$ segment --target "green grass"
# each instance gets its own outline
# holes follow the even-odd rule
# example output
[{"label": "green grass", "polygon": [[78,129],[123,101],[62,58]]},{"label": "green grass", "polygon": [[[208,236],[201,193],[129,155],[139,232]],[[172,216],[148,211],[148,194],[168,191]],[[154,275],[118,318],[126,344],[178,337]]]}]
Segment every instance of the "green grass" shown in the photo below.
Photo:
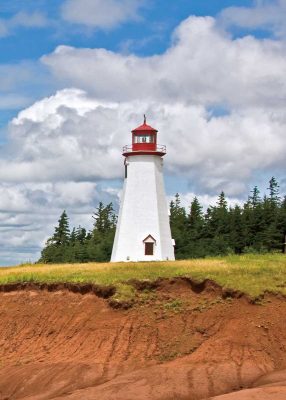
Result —
[{"label": "green grass", "polygon": [[129,298],[134,295],[134,290],[127,282],[132,279],[145,280],[155,280],[159,278],[168,278],[186,276],[200,281],[207,278],[215,281],[222,286],[243,291],[253,297],[257,297],[266,291],[278,292],[286,294],[286,256],[281,254],[269,254],[265,255],[251,255],[219,257],[215,258],[163,262],[119,263],[103,263],[44,265],[39,264],[33,265],[23,265],[16,267],[0,268],[0,284],[23,282],[60,283],[64,282],[77,283],[93,283],[101,285],[115,285],[124,298]]}]

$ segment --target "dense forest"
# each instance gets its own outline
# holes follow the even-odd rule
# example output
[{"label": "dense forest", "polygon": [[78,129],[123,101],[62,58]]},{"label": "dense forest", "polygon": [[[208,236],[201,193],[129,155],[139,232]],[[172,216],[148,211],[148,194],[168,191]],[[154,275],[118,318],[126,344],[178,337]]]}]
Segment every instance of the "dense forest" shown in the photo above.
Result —
[{"label": "dense forest", "polygon": [[[215,206],[210,206],[205,213],[196,196],[192,201],[188,210],[182,207],[179,194],[176,194],[175,198],[170,204],[170,220],[172,235],[176,242],[175,250],[177,259],[193,258],[231,254],[276,252],[285,252],[286,218],[286,196],[281,197],[277,180],[273,176],[269,183],[268,194],[261,198],[259,189],[255,186],[244,205],[231,207],[227,203],[224,192],[219,195]],[[64,210],[52,237],[48,239],[45,247],[42,252],[39,262],[47,263],[68,262],[109,261],[111,254],[117,219],[111,203],[106,206],[100,203],[93,216],[94,222],[93,229],[89,232],[80,226],[70,231],[68,216]]]},{"label": "dense forest", "polygon": [[113,209],[112,203],[105,206],[101,201],[93,216],[94,222],[92,231],[88,232],[83,227],[73,228],[70,232],[69,219],[65,210],[61,215],[52,237],[48,239],[45,247],[42,251],[39,262],[48,263],[81,262],[96,261],[101,262],[110,260],[117,219]]}]

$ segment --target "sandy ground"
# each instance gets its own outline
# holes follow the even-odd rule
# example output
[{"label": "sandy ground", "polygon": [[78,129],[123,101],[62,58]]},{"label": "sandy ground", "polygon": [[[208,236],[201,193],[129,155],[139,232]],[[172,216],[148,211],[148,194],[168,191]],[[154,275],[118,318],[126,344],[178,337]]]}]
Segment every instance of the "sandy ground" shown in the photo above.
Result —
[{"label": "sandy ground", "polygon": [[52,292],[37,289],[15,290],[0,294],[0,400],[42,400],[46,399],[61,400],[194,400],[204,399],[227,400],[286,400],[286,359],[285,355],[286,337],[286,300],[280,296],[268,296],[259,304],[252,304],[246,297],[222,299],[220,290],[212,286],[197,291],[185,280],[162,281],[156,290],[142,292],[136,304],[128,310],[114,309],[108,304],[108,300],[99,297],[93,293],[80,294],[59,288]]}]

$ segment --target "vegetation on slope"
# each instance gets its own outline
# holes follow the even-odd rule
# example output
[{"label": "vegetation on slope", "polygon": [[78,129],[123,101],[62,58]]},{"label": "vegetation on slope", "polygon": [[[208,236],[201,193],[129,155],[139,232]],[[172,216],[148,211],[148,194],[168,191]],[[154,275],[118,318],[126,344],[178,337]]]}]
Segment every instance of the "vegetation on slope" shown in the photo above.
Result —
[{"label": "vegetation on slope", "polygon": [[206,279],[213,280],[223,287],[239,290],[253,297],[257,297],[267,291],[286,294],[286,256],[282,254],[269,254],[267,255],[234,255],[225,257],[164,262],[120,263],[99,263],[77,264],[25,265],[17,267],[0,269],[0,284],[32,282],[47,283],[92,283],[100,285],[113,285],[122,296],[129,297],[134,295],[134,289],[129,281],[133,279],[154,281],[160,278],[189,277],[195,280],[202,281]]}]

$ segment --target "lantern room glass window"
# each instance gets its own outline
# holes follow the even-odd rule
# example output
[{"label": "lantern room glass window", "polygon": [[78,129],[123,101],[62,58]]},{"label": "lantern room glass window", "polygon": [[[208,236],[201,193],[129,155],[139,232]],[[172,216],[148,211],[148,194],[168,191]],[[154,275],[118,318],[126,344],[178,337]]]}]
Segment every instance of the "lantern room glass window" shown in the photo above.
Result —
[{"label": "lantern room glass window", "polygon": [[134,143],[155,143],[155,139],[154,135],[143,135],[137,136],[137,134],[134,138]]}]

